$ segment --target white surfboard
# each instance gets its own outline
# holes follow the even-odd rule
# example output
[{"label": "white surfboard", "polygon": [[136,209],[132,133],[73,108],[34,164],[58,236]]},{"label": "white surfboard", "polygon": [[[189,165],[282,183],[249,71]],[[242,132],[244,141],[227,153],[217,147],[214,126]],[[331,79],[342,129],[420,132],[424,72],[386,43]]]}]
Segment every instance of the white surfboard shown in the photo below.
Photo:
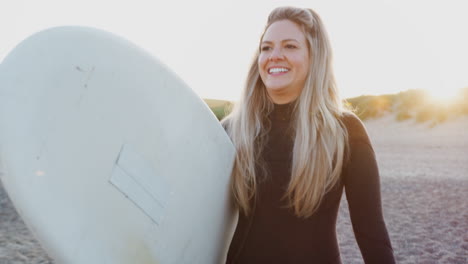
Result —
[{"label": "white surfboard", "polygon": [[220,263],[224,260],[235,222],[235,211],[230,207],[229,182],[235,150],[220,124],[202,100],[175,75],[151,55],[125,40],[109,33],[90,28],[74,27],[61,27],[47,30],[33,35],[18,45],[0,64],[0,143],[1,179],[17,210],[52,258],[58,263],[94,264],[145,263]]}]

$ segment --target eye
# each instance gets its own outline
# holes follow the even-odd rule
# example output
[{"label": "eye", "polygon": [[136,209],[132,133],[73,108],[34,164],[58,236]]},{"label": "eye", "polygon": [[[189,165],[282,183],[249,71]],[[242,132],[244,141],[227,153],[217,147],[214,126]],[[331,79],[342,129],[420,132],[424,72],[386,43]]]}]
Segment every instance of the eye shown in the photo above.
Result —
[{"label": "eye", "polygon": [[297,46],[292,44],[288,44],[284,46],[288,49],[296,49],[297,47]]},{"label": "eye", "polygon": [[262,46],[261,49],[261,51],[268,51],[272,48],[269,46]]}]

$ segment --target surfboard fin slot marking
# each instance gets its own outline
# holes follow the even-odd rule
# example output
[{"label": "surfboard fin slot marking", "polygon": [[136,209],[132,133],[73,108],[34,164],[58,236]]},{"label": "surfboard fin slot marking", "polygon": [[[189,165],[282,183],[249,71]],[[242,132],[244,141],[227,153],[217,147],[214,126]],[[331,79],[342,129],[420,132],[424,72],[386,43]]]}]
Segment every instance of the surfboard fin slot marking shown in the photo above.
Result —
[{"label": "surfboard fin slot marking", "polygon": [[145,213],[154,222],[159,225],[164,215],[165,208],[170,195],[169,190],[169,186],[161,175],[155,174],[150,162],[141,157],[130,145],[124,144],[121,149],[114,165],[111,177],[109,181],[115,187],[126,197]]}]

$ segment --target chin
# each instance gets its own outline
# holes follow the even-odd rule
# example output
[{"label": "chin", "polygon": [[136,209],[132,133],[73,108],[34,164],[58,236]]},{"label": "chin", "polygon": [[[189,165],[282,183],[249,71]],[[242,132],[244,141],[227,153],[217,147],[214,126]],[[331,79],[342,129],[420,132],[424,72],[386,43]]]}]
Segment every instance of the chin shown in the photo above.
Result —
[{"label": "chin", "polygon": [[276,93],[281,92],[283,92],[289,89],[288,88],[287,86],[273,85],[271,86],[267,86],[267,91]]}]

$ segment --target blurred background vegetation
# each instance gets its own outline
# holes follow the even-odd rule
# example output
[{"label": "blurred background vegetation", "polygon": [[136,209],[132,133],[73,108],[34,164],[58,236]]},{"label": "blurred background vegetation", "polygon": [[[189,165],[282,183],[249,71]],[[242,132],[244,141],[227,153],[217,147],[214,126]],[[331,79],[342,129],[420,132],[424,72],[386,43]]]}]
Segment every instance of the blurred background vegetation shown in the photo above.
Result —
[{"label": "blurred background vegetation", "polygon": [[233,102],[224,100],[208,99],[204,99],[204,100],[219,120],[220,120],[225,116],[231,111],[234,104]]},{"label": "blurred background vegetation", "polygon": [[[394,114],[396,121],[413,120],[419,123],[430,122],[432,126],[452,118],[463,115],[468,115],[468,87],[460,89],[456,97],[449,99],[436,98],[423,89],[416,89],[404,91],[397,94],[377,95],[366,95],[345,99],[345,105],[355,113],[363,120],[382,117],[383,115]],[[221,120],[232,109],[233,103],[229,101],[209,99],[205,99],[205,101],[219,120]]]}]

